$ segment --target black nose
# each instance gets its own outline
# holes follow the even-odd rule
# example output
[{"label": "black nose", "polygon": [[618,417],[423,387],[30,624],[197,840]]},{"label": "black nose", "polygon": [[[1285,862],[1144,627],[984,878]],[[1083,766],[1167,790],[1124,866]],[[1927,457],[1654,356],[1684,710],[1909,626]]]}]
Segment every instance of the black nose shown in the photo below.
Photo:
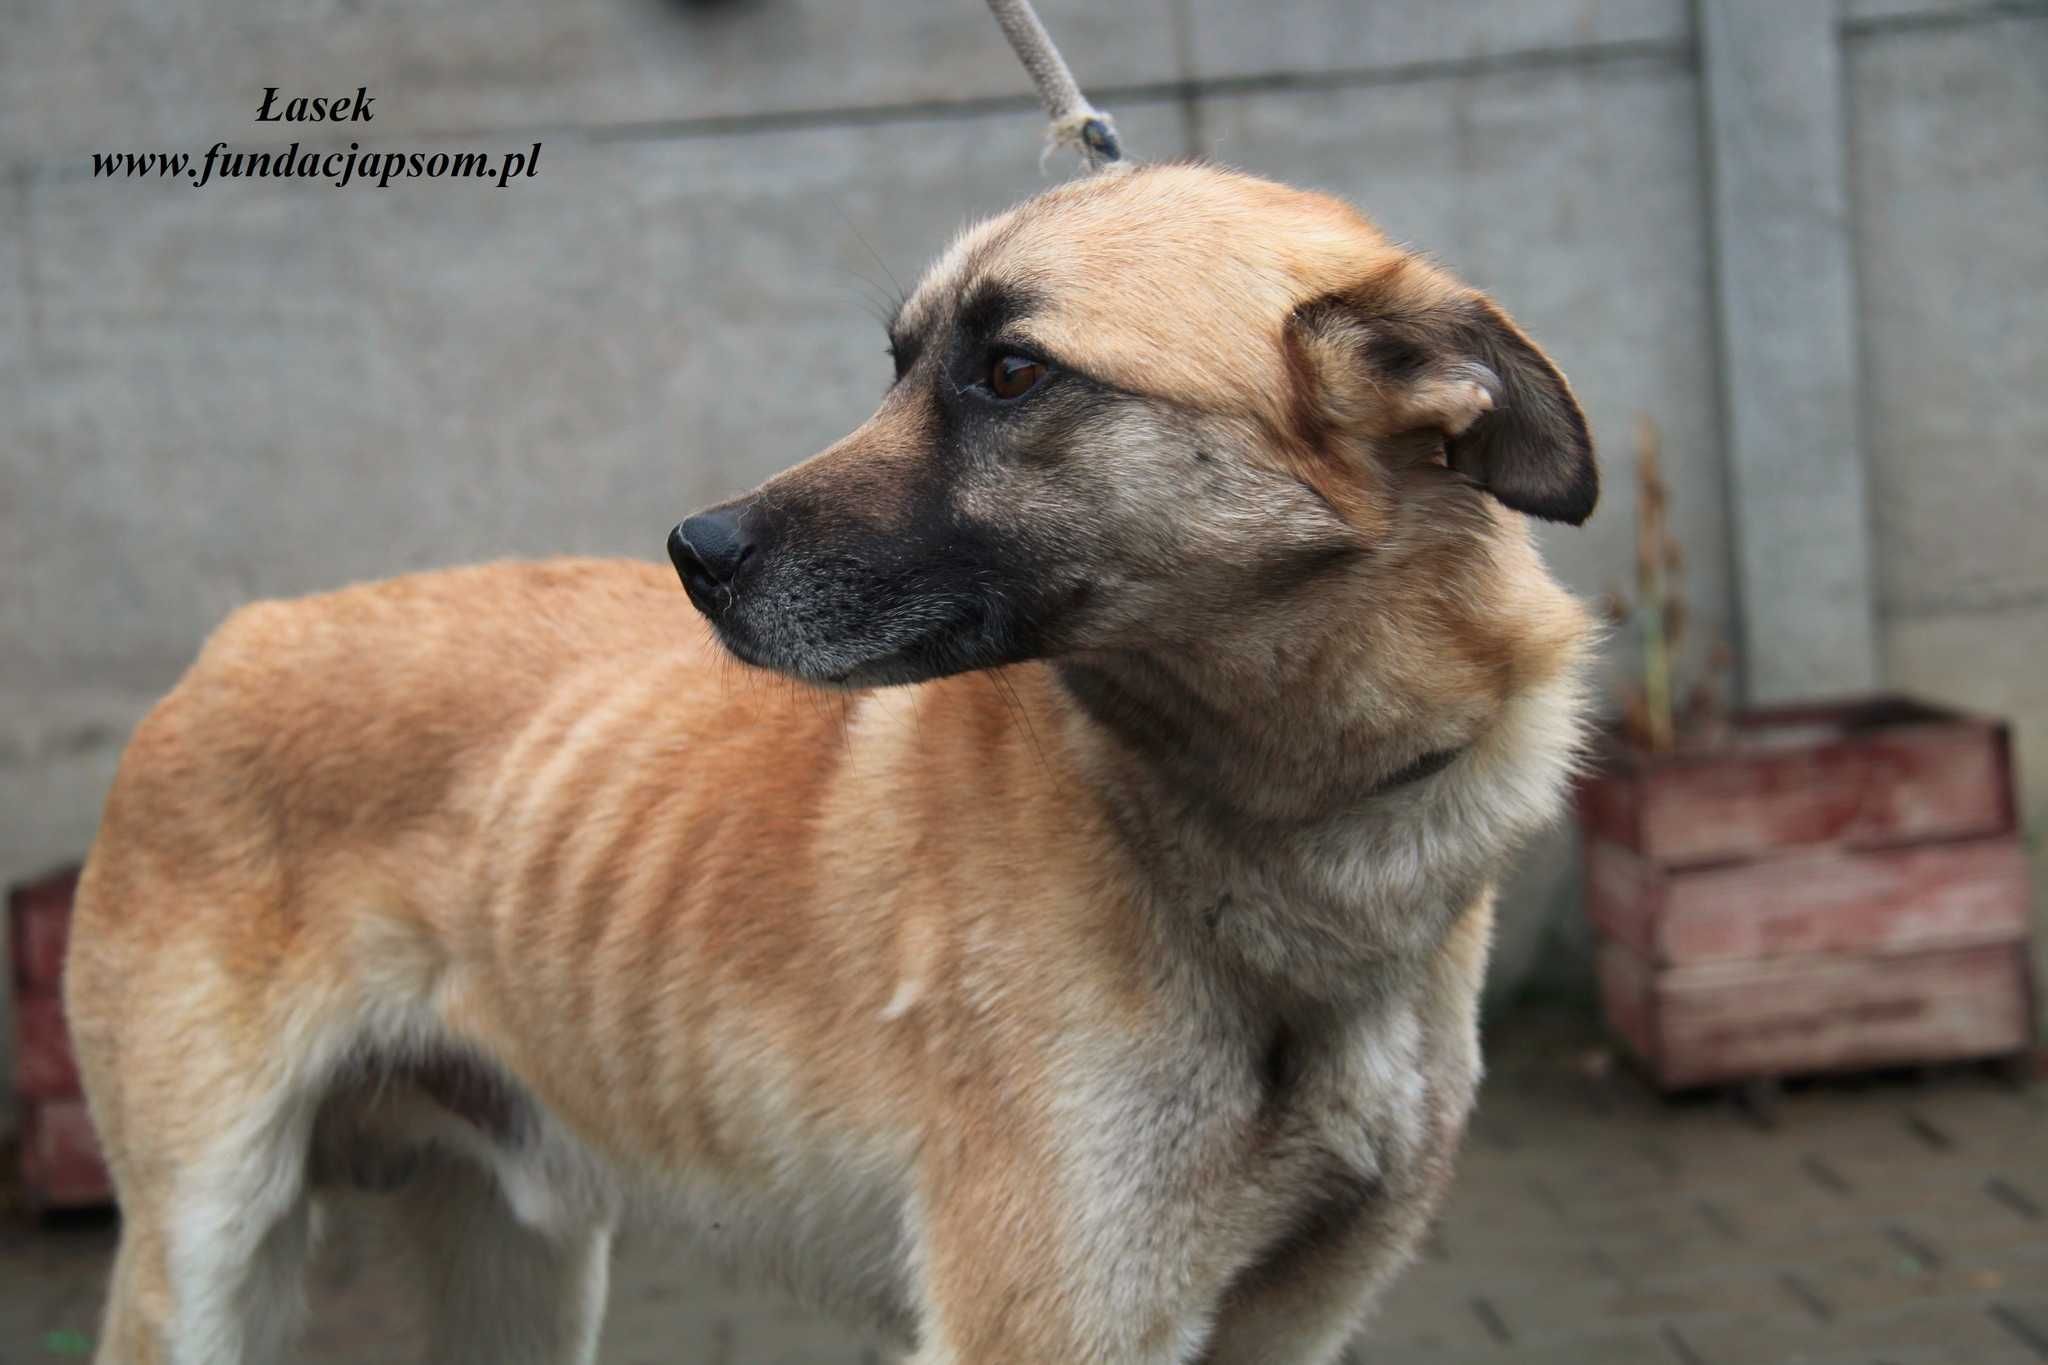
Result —
[{"label": "black nose", "polygon": [[702,606],[715,607],[729,603],[730,593],[756,550],[754,542],[742,527],[739,516],[731,511],[717,510],[688,517],[673,529],[668,540],[668,552],[685,586]]}]

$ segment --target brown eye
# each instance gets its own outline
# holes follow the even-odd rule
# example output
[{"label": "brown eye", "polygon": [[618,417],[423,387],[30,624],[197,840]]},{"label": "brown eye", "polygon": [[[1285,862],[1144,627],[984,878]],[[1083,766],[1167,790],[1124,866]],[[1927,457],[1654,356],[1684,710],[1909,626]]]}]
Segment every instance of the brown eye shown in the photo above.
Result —
[{"label": "brown eye", "polygon": [[1045,378],[1046,366],[1039,362],[1017,355],[1007,355],[994,360],[989,376],[989,383],[992,393],[1003,399],[1019,398],[1037,386]]}]

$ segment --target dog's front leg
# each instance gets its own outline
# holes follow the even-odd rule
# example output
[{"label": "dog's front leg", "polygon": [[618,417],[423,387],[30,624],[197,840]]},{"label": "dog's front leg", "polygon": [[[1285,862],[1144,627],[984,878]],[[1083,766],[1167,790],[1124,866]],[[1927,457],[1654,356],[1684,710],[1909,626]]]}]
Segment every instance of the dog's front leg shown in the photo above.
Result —
[{"label": "dog's front leg", "polygon": [[1150,1264],[1141,1248],[1161,1249],[1162,1241],[1138,1231],[1146,1211],[1135,1210],[1119,1231],[1137,1236],[1100,1238],[1099,1209],[1078,1210],[1065,1182],[1054,1180],[1050,1160],[1034,1160],[1008,1135],[996,1149],[924,1174],[916,1220],[915,1271],[922,1303],[918,1348],[908,1365],[1182,1365],[1197,1358],[1208,1322],[1192,1295],[1166,1288],[1179,1279],[1165,1263]]}]

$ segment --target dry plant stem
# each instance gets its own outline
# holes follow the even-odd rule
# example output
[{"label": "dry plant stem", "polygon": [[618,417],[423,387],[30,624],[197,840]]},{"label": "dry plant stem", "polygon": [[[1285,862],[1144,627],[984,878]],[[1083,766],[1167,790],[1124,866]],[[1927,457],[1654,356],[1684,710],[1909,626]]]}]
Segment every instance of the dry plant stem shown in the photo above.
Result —
[{"label": "dry plant stem", "polygon": [[1668,626],[1674,603],[1669,599],[1666,571],[1670,559],[1666,488],[1660,468],[1660,433],[1654,421],[1644,416],[1638,426],[1637,582],[1637,613],[1642,630],[1646,740],[1652,752],[1669,752],[1674,746],[1672,687],[1674,640]]}]

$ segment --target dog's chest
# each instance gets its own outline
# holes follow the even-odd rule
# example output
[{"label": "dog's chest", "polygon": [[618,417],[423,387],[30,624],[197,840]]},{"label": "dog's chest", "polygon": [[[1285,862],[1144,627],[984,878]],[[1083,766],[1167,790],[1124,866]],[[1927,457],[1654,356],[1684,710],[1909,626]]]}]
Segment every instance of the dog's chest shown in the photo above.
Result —
[{"label": "dog's chest", "polygon": [[1418,1011],[1402,1002],[1290,1020],[1245,1011],[1234,1001],[1208,1017],[1193,1009],[1140,1049],[1123,1039],[1119,1063],[1071,1078],[1061,1145],[1069,1160],[1070,1199],[1093,1241],[1132,1241],[1121,1257],[1135,1275],[1159,1246],[1199,1248],[1204,1264],[1181,1267],[1189,1275],[1228,1278],[1355,1234],[1361,1223],[1413,1198],[1416,1170],[1430,1137],[1432,1046]]},{"label": "dog's chest", "polygon": [[1267,1102],[1254,1135],[1245,1179],[1245,1200],[1256,1205],[1244,1222],[1253,1231],[1238,1248],[1244,1259],[1233,1280],[1243,1287],[1291,1282],[1331,1258],[1400,1257],[1408,1253],[1441,1192],[1442,1178],[1472,1099],[1474,1060],[1427,1024],[1426,1006],[1397,1001],[1376,1006],[1320,1033],[1279,1029],[1266,1068]]}]

